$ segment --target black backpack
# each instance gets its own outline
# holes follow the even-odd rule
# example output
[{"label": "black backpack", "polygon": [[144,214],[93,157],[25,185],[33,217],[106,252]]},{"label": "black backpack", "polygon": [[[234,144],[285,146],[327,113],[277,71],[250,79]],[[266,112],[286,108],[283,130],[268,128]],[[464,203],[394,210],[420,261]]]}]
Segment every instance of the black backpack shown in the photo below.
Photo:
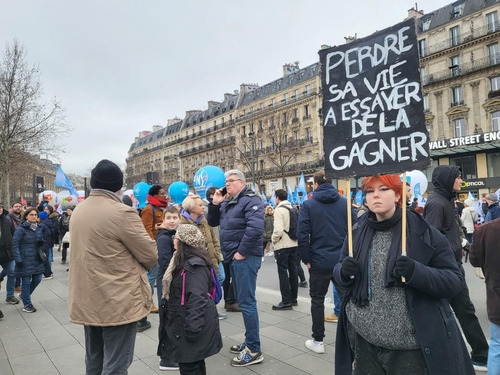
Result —
[{"label": "black backpack", "polygon": [[298,214],[299,216],[299,213],[296,208],[290,208],[287,206],[282,206],[285,208],[289,211],[289,231],[285,231],[291,240],[297,241]]}]

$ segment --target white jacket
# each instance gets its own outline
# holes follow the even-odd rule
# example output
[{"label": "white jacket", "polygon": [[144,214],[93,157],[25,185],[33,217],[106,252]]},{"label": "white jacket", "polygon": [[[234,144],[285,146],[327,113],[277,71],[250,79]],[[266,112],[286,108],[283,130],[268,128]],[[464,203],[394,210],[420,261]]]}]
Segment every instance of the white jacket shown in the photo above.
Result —
[{"label": "white jacket", "polygon": [[290,221],[290,213],[286,207],[293,208],[289,201],[285,200],[285,201],[280,202],[274,211],[274,228],[273,233],[271,239],[274,246],[274,250],[278,251],[285,248],[297,247],[298,245],[297,241],[291,239],[285,231],[289,231]]},{"label": "white jacket", "polygon": [[465,207],[462,211],[461,220],[463,225],[467,230],[467,234],[472,234],[474,231],[474,222],[478,222],[478,213],[477,213],[475,208],[473,207],[467,206],[469,207]]}]

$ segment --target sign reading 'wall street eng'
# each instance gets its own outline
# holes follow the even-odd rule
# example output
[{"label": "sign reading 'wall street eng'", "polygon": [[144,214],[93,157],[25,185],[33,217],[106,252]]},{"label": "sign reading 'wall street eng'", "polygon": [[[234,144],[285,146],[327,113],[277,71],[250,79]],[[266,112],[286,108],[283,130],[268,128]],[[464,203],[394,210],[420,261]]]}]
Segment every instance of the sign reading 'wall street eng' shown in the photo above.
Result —
[{"label": "sign reading 'wall street eng'", "polygon": [[365,38],[340,46],[319,51],[322,71],[321,76],[322,80],[324,140],[326,175],[331,178],[347,178],[353,176],[364,176],[387,173],[399,173],[407,170],[424,169],[430,165],[429,138],[426,128],[418,67],[419,63],[414,20],[410,19]]}]

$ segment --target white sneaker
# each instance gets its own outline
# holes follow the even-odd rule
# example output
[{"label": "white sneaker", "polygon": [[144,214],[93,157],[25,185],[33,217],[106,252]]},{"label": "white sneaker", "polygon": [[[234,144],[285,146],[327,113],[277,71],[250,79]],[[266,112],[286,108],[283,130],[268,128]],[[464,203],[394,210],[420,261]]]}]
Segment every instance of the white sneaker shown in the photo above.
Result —
[{"label": "white sneaker", "polygon": [[313,340],[307,340],[305,343],[306,348],[307,348],[316,353],[320,354],[324,354],[325,352],[324,346],[323,342],[316,342]]}]

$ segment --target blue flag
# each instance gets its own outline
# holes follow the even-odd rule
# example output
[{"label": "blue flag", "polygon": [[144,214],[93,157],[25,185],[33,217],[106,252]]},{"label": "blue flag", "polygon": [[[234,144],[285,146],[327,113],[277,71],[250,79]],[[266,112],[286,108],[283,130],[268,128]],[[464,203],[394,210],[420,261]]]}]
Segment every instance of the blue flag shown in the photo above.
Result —
[{"label": "blue flag", "polygon": [[75,196],[78,197],[79,195],[77,191],[74,187],[69,178],[63,171],[59,165],[56,172],[56,174],[54,184],[57,187],[63,188],[67,189],[70,193],[70,194]]}]

